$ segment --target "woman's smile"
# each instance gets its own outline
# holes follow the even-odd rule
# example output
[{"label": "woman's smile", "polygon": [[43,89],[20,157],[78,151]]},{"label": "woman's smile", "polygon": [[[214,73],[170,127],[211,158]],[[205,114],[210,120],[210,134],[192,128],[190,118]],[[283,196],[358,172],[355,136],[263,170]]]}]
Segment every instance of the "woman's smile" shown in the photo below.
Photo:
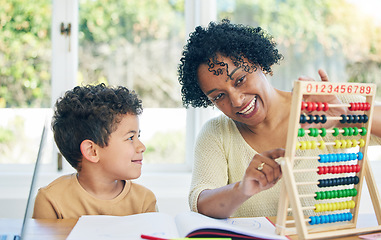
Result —
[{"label": "woman's smile", "polygon": [[257,106],[256,95],[249,103],[238,112],[237,113],[240,117],[249,118],[253,116],[257,111]]}]

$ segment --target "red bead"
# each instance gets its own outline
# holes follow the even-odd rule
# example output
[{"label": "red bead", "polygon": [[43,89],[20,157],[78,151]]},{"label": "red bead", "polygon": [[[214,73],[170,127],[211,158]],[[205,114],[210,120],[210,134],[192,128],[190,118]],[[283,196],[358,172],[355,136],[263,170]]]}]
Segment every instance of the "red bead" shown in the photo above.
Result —
[{"label": "red bead", "polygon": [[348,109],[352,111],[354,111],[354,103],[350,103],[350,107]]},{"label": "red bead", "polygon": [[313,102],[307,102],[307,108],[306,106],[307,111],[310,111],[311,112],[316,110],[316,104]]},{"label": "red bead", "polygon": [[364,103],[358,103],[358,108],[356,109],[360,111],[364,110]]},{"label": "red bead", "polygon": [[366,110],[366,111],[370,109],[370,107],[371,107],[369,102],[364,103],[366,104],[366,106],[364,110]]},{"label": "red bead", "polygon": [[324,102],[323,104],[324,108],[323,106],[323,111],[328,111],[329,107],[327,102]]},{"label": "red bead", "polygon": [[305,107],[306,103],[302,101],[301,104],[301,110],[304,110],[306,106]]},{"label": "red bead", "polygon": [[323,104],[320,102],[315,103],[317,104],[317,106],[316,110],[318,111],[322,111],[323,107]]},{"label": "red bead", "polygon": [[360,103],[354,103],[355,109],[355,111],[361,110],[361,106]]},{"label": "red bead", "polygon": [[356,168],[357,166],[356,170],[357,174],[360,170],[361,168],[357,163]]},{"label": "red bead", "polygon": [[337,167],[337,173],[342,173],[342,166],[340,165],[338,166]]},{"label": "red bead", "polygon": [[320,166],[318,166],[318,174],[320,175],[324,174],[322,172],[322,167]]}]

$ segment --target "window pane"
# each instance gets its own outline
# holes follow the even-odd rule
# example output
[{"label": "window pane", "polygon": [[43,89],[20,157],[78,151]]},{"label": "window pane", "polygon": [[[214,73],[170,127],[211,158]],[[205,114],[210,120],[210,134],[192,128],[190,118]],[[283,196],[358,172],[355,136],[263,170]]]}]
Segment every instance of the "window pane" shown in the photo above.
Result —
[{"label": "window pane", "polygon": [[229,17],[232,22],[260,26],[273,35],[284,58],[279,65],[274,66],[274,75],[271,80],[276,87],[285,90],[291,90],[293,81],[302,75],[318,78],[317,71],[320,67],[326,70],[332,82],[370,82],[378,84],[378,100],[381,100],[381,53],[381,20],[376,9],[380,9],[381,3],[377,1],[349,1],[345,0],[335,1],[324,0],[318,1],[288,0],[284,1],[274,0],[262,1],[240,0],[218,0],[218,19]]},{"label": "window pane", "polygon": [[134,90],[138,93],[143,102],[144,111],[141,120],[142,141],[146,146],[145,159],[147,163],[185,163],[185,123],[186,115],[181,103],[180,86],[177,80],[177,68],[185,39],[184,0],[138,0],[120,1],[116,0],[104,1],[81,0],[79,14],[79,63],[78,84],[89,84],[104,83],[108,85],[122,85]]},{"label": "window pane", "polygon": [[[51,21],[51,0],[45,0],[27,1],[13,0],[1,1],[0,16],[0,116],[0,164],[24,164],[33,162],[37,153],[39,140],[41,133],[39,126],[35,124],[37,115],[47,110],[40,109],[50,107],[50,73],[51,51],[50,29]],[[41,122],[41,128],[44,122],[44,118]]]}]

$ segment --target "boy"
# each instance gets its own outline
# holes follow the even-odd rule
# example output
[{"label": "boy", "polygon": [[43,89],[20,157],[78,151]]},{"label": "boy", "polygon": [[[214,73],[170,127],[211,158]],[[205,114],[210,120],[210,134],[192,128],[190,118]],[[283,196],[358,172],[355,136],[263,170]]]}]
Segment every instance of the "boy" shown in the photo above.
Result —
[{"label": "boy", "polygon": [[142,105],[134,91],[130,91],[124,87],[112,88],[102,84],[95,86],[75,87],[74,89],[67,91],[63,97],[57,100],[54,115],[52,121],[52,127],[55,141],[61,153],[77,172],[73,174],[63,176],[55,180],[46,187],[39,189],[35,202],[33,218],[76,219],[83,215],[114,215],[121,216],[156,211],[156,199],[154,194],[146,188],[130,181],[139,177],[141,172],[143,153],[146,149],[144,145],[139,139],[139,121],[138,117],[142,112]]}]

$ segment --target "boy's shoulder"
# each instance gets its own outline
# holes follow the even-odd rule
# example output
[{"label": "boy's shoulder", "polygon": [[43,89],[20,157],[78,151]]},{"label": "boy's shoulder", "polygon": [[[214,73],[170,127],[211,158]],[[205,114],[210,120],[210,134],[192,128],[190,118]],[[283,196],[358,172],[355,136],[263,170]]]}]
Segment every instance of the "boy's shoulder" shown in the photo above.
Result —
[{"label": "boy's shoulder", "polygon": [[76,173],[71,173],[73,174],[69,174],[61,176],[56,179],[50,183],[46,186],[41,188],[40,190],[42,189],[46,191],[51,191],[56,189],[60,189],[60,191],[72,185],[75,183],[76,177]]},{"label": "boy's shoulder", "polygon": [[151,196],[150,195],[156,198],[154,194],[151,190],[144,186],[138,183],[133,182],[129,180],[126,180],[126,186],[128,189],[129,187],[128,192],[132,194]]}]

